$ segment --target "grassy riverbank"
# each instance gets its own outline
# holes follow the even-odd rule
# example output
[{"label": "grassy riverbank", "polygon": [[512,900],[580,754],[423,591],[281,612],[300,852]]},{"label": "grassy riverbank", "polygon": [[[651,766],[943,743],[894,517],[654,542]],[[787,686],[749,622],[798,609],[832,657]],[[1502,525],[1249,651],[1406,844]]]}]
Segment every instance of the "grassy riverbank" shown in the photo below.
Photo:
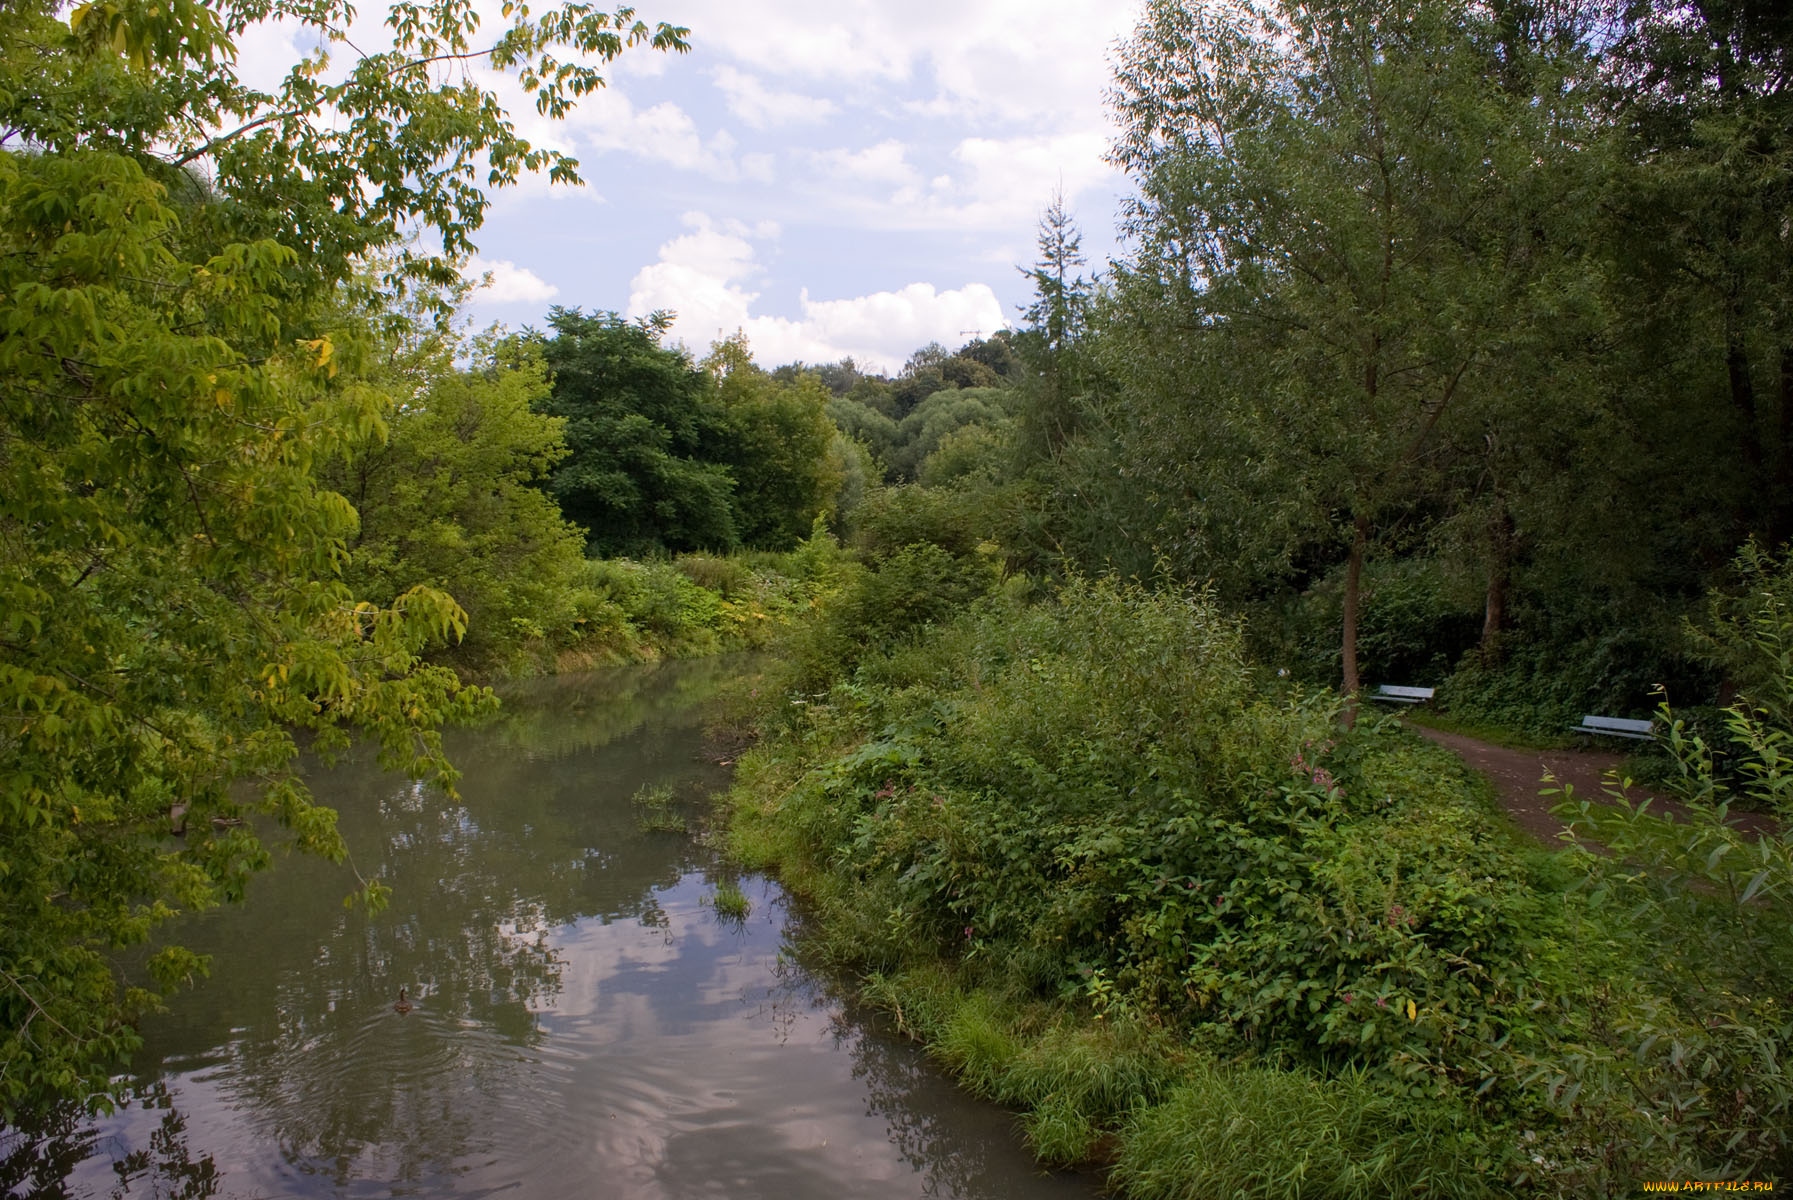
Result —
[{"label": "grassy riverbank", "polygon": [[1290,688],[1248,665],[1237,625],[1200,598],[1080,582],[1030,604],[1014,584],[915,635],[850,647],[828,635],[831,614],[851,610],[853,587],[831,600],[784,660],[793,689],[762,688],[761,743],[743,759],[728,802],[730,846],[745,863],[770,868],[813,906],[817,946],[975,1091],[1021,1110],[1030,1141],[1046,1163],[1107,1163],[1125,1196],[1624,1195],[1642,1178],[1722,1177],[1783,1166],[1779,1068],[1752,1062],[1750,1043],[1773,1045],[1774,1004],[1725,1031],[1668,976],[1636,914],[1615,915],[1611,889],[1574,886],[1594,866],[1515,843],[1492,815],[1486,790],[1449,755],[1370,715],[1342,733],[1334,697]]},{"label": "grassy riverbank", "polygon": [[833,588],[841,565],[840,549],[828,534],[821,532],[789,552],[739,552],[728,555],[691,554],[655,559],[587,559],[576,564],[555,584],[552,602],[538,606],[530,620],[506,637],[439,649],[435,656],[470,677],[487,681],[673,658],[688,658],[766,648],[812,610],[820,595]]}]

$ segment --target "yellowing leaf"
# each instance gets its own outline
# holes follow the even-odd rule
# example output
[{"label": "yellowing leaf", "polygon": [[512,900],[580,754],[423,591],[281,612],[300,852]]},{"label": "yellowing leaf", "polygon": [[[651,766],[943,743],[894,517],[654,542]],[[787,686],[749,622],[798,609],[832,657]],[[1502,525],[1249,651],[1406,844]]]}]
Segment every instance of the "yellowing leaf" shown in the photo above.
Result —
[{"label": "yellowing leaf", "polygon": [[1416,1020],[1417,1016],[1417,1010],[1415,1002],[1409,998],[1406,1005],[1407,1014],[1410,1021]]},{"label": "yellowing leaf", "polygon": [[338,371],[332,360],[334,348],[329,336],[315,339],[302,339],[300,343],[310,349],[314,356],[314,366],[326,370],[328,376],[334,377]]}]

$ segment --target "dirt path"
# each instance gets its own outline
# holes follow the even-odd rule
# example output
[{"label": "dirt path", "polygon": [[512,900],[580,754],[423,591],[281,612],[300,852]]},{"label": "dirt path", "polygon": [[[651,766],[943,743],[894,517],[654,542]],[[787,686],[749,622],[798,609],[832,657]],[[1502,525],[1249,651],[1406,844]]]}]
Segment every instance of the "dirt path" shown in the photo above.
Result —
[{"label": "dirt path", "polygon": [[[1408,724],[1408,728],[1456,753],[1465,763],[1491,780],[1503,807],[1521,828],[1545,843],[1558,844],[1564,824],[1549,811],[1562,797],[1539,795],[1545,774],[1553,774],[1559,784],[1571,784],[1577,796],[1593,799],[1603,796],[1604,775],[1624,761],[1619,753],[1593,750],[1521,750],[1489,744],[1466,736]],[[1629,794],[1637,801],[1654,794],[1634,787]]]},{"label": "dirt path", "polygon": [[[1610,751],[1565,749],[1555,750],[1521,750],[1493,745],[1459,734],[1443,732],[1411,724],[1407,727],[1450,750],[1493,783],[1502,806],[1518,825],[1546,844],[1559,845],[1564,824],[1549,811],[1562,797],[1539,795],[1544,775],[1552,773],[1559,784],[1571,784],[1577,797],[1597,800],[1604,796],[1605,774],[1621,764],[1624,756]],[[1634,803],[1649,798],[1659,801],[1658,811],[1684,814],[1684,806],[1636,785],[1626,792]],[[1735,813],[1731,822],[1755,833],[1774,829],[1773,819],[1754,813]]]}]

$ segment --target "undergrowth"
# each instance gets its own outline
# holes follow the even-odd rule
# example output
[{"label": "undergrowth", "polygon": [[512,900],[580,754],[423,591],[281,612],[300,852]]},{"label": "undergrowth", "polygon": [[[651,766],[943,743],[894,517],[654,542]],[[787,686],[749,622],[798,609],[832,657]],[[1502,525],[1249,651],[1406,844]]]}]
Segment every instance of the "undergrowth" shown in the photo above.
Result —
[{"label": "undergrowth", "polygon": [[1644,1128],[1667,1077],[1576,1068],[1621,1057],[1645,1023],[1680,1038],[1696,1018],[1661,988],[1635,986],[1645,952],[1553,856],[1515,840],[1456,758],[1369,712],[1341,733],[1337,698],[1325,692],[1265,691],[1246,661],[1239,627],[1204,598],[1075,580],[1054,597],[1028,604],[1014,585],[828,657],[829,641],[810,637],[760,715],[764,741],[743,758],[729,802],[732,851],[811,901],[814,945],[979,1094],[1020,1109],[1034,1149],[1048,1163],[1109,1162],[1121,1192],[1131,1196],[1625,1195],[1638,1178],[1699,1178],[1750,1164],[1713,1158],[1702,1139],[1663,1140]]}]

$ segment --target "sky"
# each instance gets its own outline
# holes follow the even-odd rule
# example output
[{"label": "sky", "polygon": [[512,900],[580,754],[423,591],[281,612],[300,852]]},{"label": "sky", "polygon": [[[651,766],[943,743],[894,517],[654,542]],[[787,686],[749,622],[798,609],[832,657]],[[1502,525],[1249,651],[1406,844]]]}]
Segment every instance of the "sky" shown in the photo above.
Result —
[{"label": "sky", "polygon": [[[688,55],[633,49],[608,66],[607,85],[561,124],[539,118],[512,85],[499,87],[525,137],[576,155],[586,185],[573,190],[533,179],[495,195],[471,270],[491,283],[471,303],[474,323],[543,328],[550,305],[639,316],[661,309],[678,314],[671,336],[701,355],[716,338],[742,331],[761,365],[854,358],[863,368],[896,371],[913,350],[936,340],[950,348],[1018,322],[1032,289],[1020,271],[1037,261],[1038,218],[1060,190],[1093,265],[1108,257],[1124,180],[1103,161],[1111,132],[1104,104],[1111,48],[1136,22],[1138,4],[1053,0],[637,0],[638,17],[688,27]],[[291,63],[298,51],[281,30],[262,30],[242,47],[244,67]],[[384,6],[364,2],[359,25],[377,25]]]}]

